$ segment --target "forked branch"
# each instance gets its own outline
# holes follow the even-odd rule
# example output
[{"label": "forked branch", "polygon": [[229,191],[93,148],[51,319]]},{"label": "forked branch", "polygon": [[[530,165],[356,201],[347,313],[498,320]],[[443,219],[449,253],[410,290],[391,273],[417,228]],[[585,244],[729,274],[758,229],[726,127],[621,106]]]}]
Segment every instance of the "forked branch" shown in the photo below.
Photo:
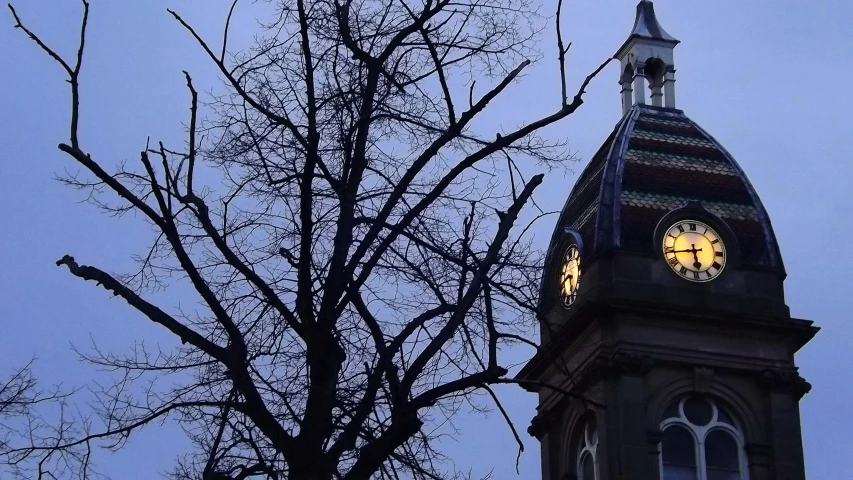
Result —
[{"label": "forked branch", "polygon": [[80,29],[79,42],[75,63],[73,68],[57,53],[44,42],[32,31],[23,25],[14,7],[10,4],[7,5],[12,14],[15,21],[14,27],[20,29],[44,51],[61,65],[68,75],[71,88],[72,106],[70,124],[70,142],[73,148],[79,147],[78,135],[79,113],[80,96],[79,95],[79,75],[82,64],[88,19],[89,9],[89,4],[87,0],[82,0],[83,6],[83,16]]}]

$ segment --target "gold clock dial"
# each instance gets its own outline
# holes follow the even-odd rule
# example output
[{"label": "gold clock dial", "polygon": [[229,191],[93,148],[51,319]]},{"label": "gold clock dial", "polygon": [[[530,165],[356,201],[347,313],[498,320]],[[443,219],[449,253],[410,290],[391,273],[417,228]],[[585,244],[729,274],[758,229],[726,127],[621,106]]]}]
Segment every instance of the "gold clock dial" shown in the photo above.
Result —
[{"label": "gold clock dial", "polygon": [[580,276],[580,261],[579,250],[576,245],[570,245],[566,250],[562,260],[559,282],[560,282],[561,298],[563,305],[567,307],[574,303],[577,298]]},{"label": "gold clock dial", "polygon": [[691,281],[700,282],[706,282],[712,280],[721,274],[726,264],[726,249],[720,236],[707,224],[693,220],[684,220],[676,223],[667,230],[663,240],[663,252],[666,260],[672,269],[681,277]]}]

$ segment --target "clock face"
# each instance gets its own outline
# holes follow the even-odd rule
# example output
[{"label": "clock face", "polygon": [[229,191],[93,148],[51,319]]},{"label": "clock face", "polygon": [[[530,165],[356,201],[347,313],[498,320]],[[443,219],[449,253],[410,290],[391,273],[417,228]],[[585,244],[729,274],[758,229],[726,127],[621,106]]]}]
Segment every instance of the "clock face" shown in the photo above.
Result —
[{"label": "clock face", "polygon": [[580,259],[578,245],[570,245],[566,250],[562,259],[562,263],[559,277],[562,304],[567,307],[574,303],[577,298],[577,294],[580,276]]},{"label": "clock face", "polygon": [[663,240],[663,253],[670,267],[681,277],[695,282],[706,282],[712,280],[721,274],[726,264],[726,251],[721,237],[709,226],[701,222],[693,220],[684,220],[676,223],[667,230]]}]

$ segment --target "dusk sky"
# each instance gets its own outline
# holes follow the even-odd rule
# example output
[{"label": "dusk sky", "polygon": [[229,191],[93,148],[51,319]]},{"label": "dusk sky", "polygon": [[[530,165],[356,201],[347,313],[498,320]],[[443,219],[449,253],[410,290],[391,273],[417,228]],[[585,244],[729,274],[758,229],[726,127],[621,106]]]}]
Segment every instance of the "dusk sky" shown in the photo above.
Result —
[{"label": "dusk sky", "polygon": [[[740,163],[769,212],[787,269],[786,299],[794,317],[815,320],[822,331],[796,356],[801,375],[814,386],[800,403],[807,474],[812,479],[848,479],[853,451],[853,348],[853,213],[853,142],[851,136],[853,57],[853,1],[751,0],[684,1],[660,0],[654,3],[662,26],[682,42],[675,50],[678,107],[724,145]],[[69,93],[62,69],[16,29],[5,9],[0,22],[0,145],[0,203],[4,204],[0,237],[0,379],[35,355],[35,372],[43,384],[83,385],[103,374],[77,361],[72,345],[85,350],[95,340],[101,348],[124,351],[138,341],[170,347],[176,342],[122,301],[53,265],[65,253],[111,272],[131,270],[131,255],[144,249],[152,234],[140,218],[109,219],[84,202],[82,194],[59,184],[53,177],[78,167],[55,146],[68,140]],[[81,144],[106,166],[136,160],[147,139],[181,147],[189,104],[182,69],[191,72],[200,91],[221,87],[215,73],[194,40],[165,11],[175,9],[216,46],[221,42],[221,27],[231,2],[227,0],[92,0],[89,36],[82,74]],[[459,468],[481,476],[494,469],[494,479],[539,479],[539,444],[524,432],[535,412],[536,396],[513,387],[499,389],[525,443],[518,476],[515,472],[516,444],[502,420],[473,413],[457,417],[458,436],[444,448]],[[548,171],[536,199],[545,210],[560,210],[582,168],[620,119],[619,70],[615,61],[593,81],[580,111],[545,132],[552,139],[565,138],[581,160],[566,171]],[[633,24],[636,0],[567,0],[564,9],[564,36],[574,43],[567,58],[570,89],[622,45]],[[557,109],[560,86],[552,21],[543,35],[543,58],[487,110],[491,120],[507,129]],[[120,453],[98,452],[96,459],[103,471],[119,479],[148,479],[167,469],[187,445],[181,430],[153,424],[142,431]],[[13,3],[26,24],[69,59],[76,49],[81,5],[76,0],[17,0]],[[235,46],[250,39],[255,20],[238,8],[233,29]],[[556,219],[555,215],[536,230],[535,243],[544,250]],[[167,291],[153,296],[164,308],[179,304],[180,295]],[[520,364],[534,352],[521,348],[510,353]],[[551,16],[557,4],[546,0],[542,10]]]}]

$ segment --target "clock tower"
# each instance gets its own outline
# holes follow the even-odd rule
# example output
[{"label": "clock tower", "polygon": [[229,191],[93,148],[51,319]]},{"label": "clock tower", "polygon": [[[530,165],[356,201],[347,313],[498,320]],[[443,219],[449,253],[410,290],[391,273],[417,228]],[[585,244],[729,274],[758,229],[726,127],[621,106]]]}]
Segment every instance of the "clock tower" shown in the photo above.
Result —
[{"label": "clock tower", "polygon": [[811,387],[798,373],[793,355],[818,332],[811,321],[792,318],[784,299],[785,269],[768,214],[741,167],[724,147],[676,106],[674,50],[679,41],[660,27],[651,0],[639,1],[633,30],[618,51],[623,117],[579,177],[558,219],[544,266],[540,298],[541,348],[517,376],[539,395],[539,407],[528,431],[541,442],[543,480],[688,480],[792,480],[805,478],[798,403]]}]

